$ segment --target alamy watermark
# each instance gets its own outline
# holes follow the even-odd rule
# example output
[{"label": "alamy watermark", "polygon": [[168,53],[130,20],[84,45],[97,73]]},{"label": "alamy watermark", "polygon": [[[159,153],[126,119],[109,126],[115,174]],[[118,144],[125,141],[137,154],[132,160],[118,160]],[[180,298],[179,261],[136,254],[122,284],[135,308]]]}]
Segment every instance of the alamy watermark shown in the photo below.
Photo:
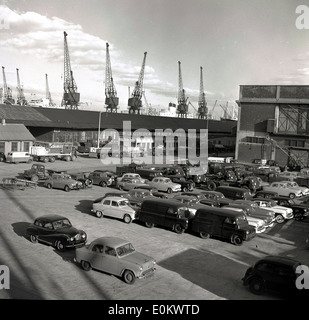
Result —
[{"label": "alamy watermark", "polygon": [[308,266],[304,265],[299,265],[296,269],[296,273],[299,274],[299,275],[296,280],[296,288],[300,290],[305,289],[309,289],[309,270]]},{"label": "alamy watermark", "polygon": [[[134,162],[134,156],[139,154],[139,160],[145,164],[160,164],[177,162],[178,163],[189,163],[193,165],[207,166],[208,162],[208,129],[200,129],[198,133],[196,129],[190,129],[186,130],[179,128],[174,131],[170,129],[155,129],[153,133],[148,130],[143,128],[131,132],[131,121],[123,121],[122,134],[114,129],[105,129],[100,134],[102,141],[104,137],[109,137],[108,142],[100,149],[100,159],[103,164],[110,164],[109,157],[113,157],[113,164],[129,164]],[[132,146],[138,140],[141,146],[145,140],[148,148],[142,150]]]},{"label": "alamy watermark", "polygon": [[0,289],[10,289],[10,273],[9,268],[5,265],[0,265]]},{"label": "alamy watermark", "polygon": [[309,29],[309,7],[306,5],[300,5],[296,7],[296,14],[299,14],[295,22],[296,28],[301,30],[302,29]]}]

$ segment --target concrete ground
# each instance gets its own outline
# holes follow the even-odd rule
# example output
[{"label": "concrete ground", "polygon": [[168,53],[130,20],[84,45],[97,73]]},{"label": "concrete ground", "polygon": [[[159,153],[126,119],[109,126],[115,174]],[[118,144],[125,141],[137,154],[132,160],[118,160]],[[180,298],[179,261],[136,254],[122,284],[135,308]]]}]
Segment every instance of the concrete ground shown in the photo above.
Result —
[{"label": "concrete ground", "polygon": [[[276,300],[281,298],[273,294],[258,296],[252,295],[242,284],[241,279],[248,267],[258,259],[266,255],[282,255],[294,258],[309,266],[308,245],[304,242],[309,234],[309,224],[305,222],[291,221],[276,225],[271,229],[238,247],[219,239],[210,239],[204,240],[197,236],[189,233],[179,234],[163,228],[156,228],[149,229],[137,221],[127,224],[119,220],[108,218],[97,219],[90,211],[92,201],[112,189],[95,186],[91,188],[67,193],[61,190],[50,190],[41,186],[34,188],[16,189],[0,187],[0,265],[8,265],[10,272],[10,289],[0,289],[0,299],[72,300],[191,300],[239,300]],[[100,236],[119,236],[132,242],[137,250],[155,258],[157,262],[157,270],[152,277],[137,281],[132,285],[127,285],[117,277],[94,270],[87,272],[74,262],[74,249],[61,254],[53,248],[40,243],[34,245],[25,236],[26,227],[37,217],[49,213],[56,213],[68,217],[74,226],[87,232],[89,242]],[[70,162],[58,161],[46,164],[47,169],[74,171],[88,171],[105,168],[114,169],[113,165],[102,165],[98,159],[79,156],[76,161]],[[14,164],[0,163],[0,183],[3,178],[16,177],[26,169],[30,168],[31,164]]]}]

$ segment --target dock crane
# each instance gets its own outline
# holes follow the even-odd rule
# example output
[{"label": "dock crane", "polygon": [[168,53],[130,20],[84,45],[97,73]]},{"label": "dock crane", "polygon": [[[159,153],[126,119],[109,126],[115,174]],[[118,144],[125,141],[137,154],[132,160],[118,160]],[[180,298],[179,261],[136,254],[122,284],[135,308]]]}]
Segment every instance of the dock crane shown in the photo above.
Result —
[{"label": "dock crane", "polygon": [[203,69],[204,68],[200,67],[200,91],[198,103],[199,108],[198,109],[198,118],[201,119],[207,119],[207,112],[208,112],[206,99],[205,96],[203,81]]},{"label": "dock crane", "polygon": [[216,108],[217,101],[218,100],[216,100],[211,110],[211,111],[208,116],[209,118],[214,119],[214,115],[213,117],[215,106]]},{"label": "dock crane", "polygon": [[19,70],[20,69],[16,68],[17,74],[17,102],[15,102],[19,105],[21,105],[23,106],[28,104],[27,100],[25,98],[24,92],[22,87],[20,83]]},{"label": "dock crane", "polygon": [[49,107],[54,107],[56,105],[53,101],[51,97],[51,94],[49,88],[48,80],[48,76],[49,75],[45,74],[46,82],[46,98],[49,102]]},{"label": "dock crane", "polygon": [[77,92],[77,86],[74,79],[73,75],[73,71],[71,69],[69,53],[67,39],[67,34],[64,30],[64,91],[63,98],[61,104],[61,106],[65,106],[65,109],[73,109],[77,110],[80,100],[80,93]]},{"label": "dock crane", "polygon": [[12,90],[7,85],[5,73],[5,67],[3,66],[2,65],[3,82],[2,102],[2,103],[11,105],[15,104],[15,100],[12,97]]},{"label": "dock crane", "polygon": [[140,110],[142,107],[143,86],[143,82],[145,65],[146,60],[147,52],[144,52],[144,56],[141,69],[138,80],[135,84],[135,87],[132,93],[131,98],[128,99],[129,113],[140,114]]},{"label": "dock crane", "polygon": [[117,97],[117,93],[113,80],[111,66],[109,50],[109,45],[110,44],[106,43],[106,61],[105,82],[105,94],[106,98],[105,99],[106,111],[109,112],[117,112],[117,107],[119,103],[119,98]]},{"label": "dock crane", "polygon": [[224,113],[223,117],[221,117],[221,120],[226,119],[232,119],[232,117],[228,111],[228,102],[227,102],[225,107],[220,104],[221,108],[223,109]]},{"label": "dock crane", "polygon": [[179,69],[178,67],[179,74],[178,72],[179,78],[178,98],[178,102],[177,109],[178,117],[185,118],[183,117],[187,118],[188,109],[188,105],[187,102],[188,98],[185,97],[185,91],[183,87],[182,77],[181,68],[181,63],[179,60],[178,63]]}]

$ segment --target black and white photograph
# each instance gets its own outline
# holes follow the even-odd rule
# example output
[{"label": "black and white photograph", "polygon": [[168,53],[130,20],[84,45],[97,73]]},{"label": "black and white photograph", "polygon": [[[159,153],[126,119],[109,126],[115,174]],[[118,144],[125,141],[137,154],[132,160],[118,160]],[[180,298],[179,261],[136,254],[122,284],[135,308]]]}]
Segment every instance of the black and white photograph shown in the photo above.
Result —
[{"label": "black and white photograph", "polygon": [[210,301],[302,301],[309,298],[309,2],[300,0],[62,0],[0,0],[0,299],[2,303],[14,301],[101,301],[102,316],[143,317],[161,316],[196,317],[203,315]]}]

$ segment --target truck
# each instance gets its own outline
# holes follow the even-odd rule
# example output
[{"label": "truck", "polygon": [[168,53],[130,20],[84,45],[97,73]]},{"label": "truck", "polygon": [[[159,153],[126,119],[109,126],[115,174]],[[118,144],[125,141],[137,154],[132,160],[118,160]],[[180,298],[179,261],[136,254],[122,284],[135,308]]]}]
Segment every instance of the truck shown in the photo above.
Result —
[{"label": "truck", "polygon": [[72,161],[76,159],[76,152],[75,148],[73,144],[67,143],[43,143],[41,144],[37,144],[31,147],[30,150],[30,154],[33,158],[33,161],[40,162],[54,162],[55,160],[59,160]]},{"label": "truck", "polygon": [[40,180],[45,180],[49,178],[50,176],[50,171],[46,169],[44,165],[38,164],[33,164],[30,169],[24,170],[23,177],[24,179],[34,181],[32,182],[37,182]]}]

